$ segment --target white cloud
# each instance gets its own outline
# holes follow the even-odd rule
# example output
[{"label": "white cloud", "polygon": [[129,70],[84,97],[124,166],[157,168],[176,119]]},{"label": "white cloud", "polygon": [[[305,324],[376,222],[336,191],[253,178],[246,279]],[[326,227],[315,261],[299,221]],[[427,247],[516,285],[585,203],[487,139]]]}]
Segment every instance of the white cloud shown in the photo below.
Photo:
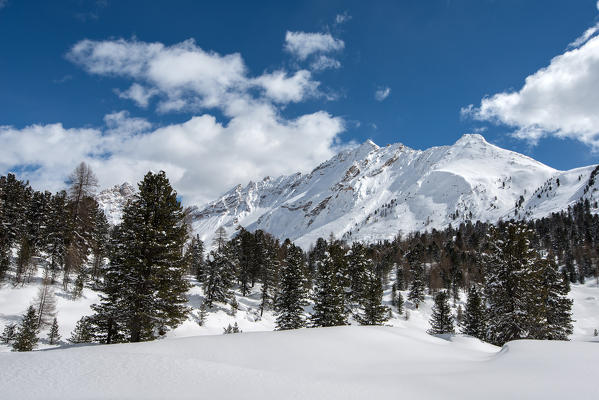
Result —
[{"label": "white cloud", "polygon": [[390,94],[391,93],[391,89],[388,87],[384,87],[376,90],[374,96],[377,101],[382,101],[386,99]]},{"label": "white cloud", "polygon": [[599,10],[599,1],[597,1],[596,6],[597,10]]},{"label": "white cloud", "polygon": [[3,174],[19,166],[27,165],[37,167],[19,175],[40,188],[57,190],[63,186],[64,178],[83,159],[94,167],[103,187],[128,181],[133,182],[139,181],[149,169],[166,171],[174,186],[188,202],[201,203],[212,199],[235,184],[260,179],[267,175],[291,174],[297,171],[307,171],[334,154],[337,135],[343,130],[343,121],[321,111],[290,120],[283,119],[273,107],[264,104],[223,124],[210,115],[194,116],[184,123],[169,125],[152,130],[149,122],[139,118],[130,118],[125,111],[105,116],[105,126],[97,129],[66,129],[60,124],[34,125],[20,129],[0,126],[0,172]]},{"label": "white cloud", "polygon": [[320,71],[328,69],[337,69],[341,67],[341,63],[337,60],[333,58],[324,55],[320,55],[310,64],[310,68],[315,71]]},{"label": "white cloud", "polygon": [[[123,39],[110,41],[80,41],[68,52],[68,58],[90,73],[104,76],[125,78],[132,81],[124,92],[117,91],[118,96],[132,100],[142,107],[147,107],[151,98],[158,98],[157,108],[160,112],[205,110],[201,114],[190,117],[186,122],[156,127],[145,119],[132,117],[126,110],[105,115],[103,126],[94,128],[65,128],[60,124],[34,125],[23,128],[0,127],[0,174],[14,170],[37,187],[55,190],[62,187],[65,177],[82,160],[89,162],[96,171],[103,187],[124,182],[137,182],[149,170],[165,170],[174,186],[189,205],[211,200],[235,184],[277,175],[306,171],[335,154],[338,147],[339,135],[344,129],[344,121],[323,111],[318,111],[287,119],[281,112],[286,103],[303,101],[318,95],[319,82],[313,80],[311,71],[301,70],[290,73],[282,69],[253,77],[249,76],[240,54],[222,55],[202,50],[191,40],[171,46]],[[218,120],[205,109],[215,109],[221,112]]]},{"label": "white cloud", "polygon": [[271,99],[279,103],[299,102],[310,96],[315,96],[318,92],[317,88],[319,83],[311,80],[311,73],[306,70],[300,70],[290,77],[285,71],[278,71],[268,74],[264,74],[253,81],[258,85],[263,88],[266,96]]},{"label": "white cloud", "polygon": [[116,92],[120,98],[129,99],[135,102],[139,107],[146,108],[148,105],[151,98],[159,93],[159,91],[155,89],[151,88],[147,88],[137,83],[133,83],[126,91],[122,92],[117,89]]},{"label": "white cloud", "polygon": [[490,97],[483,98],[479,107],[470,106],[463,109],[462,113],[476,119],[508,125],[516,129],[512,136],[527,140],[534,144],[541,138],[549,136],[574,139],[591,146],[598,151],[599,146],[599,37],[595,36],[580,42],[580,47],[571,49],[552,59],[548,66],[527,77],[522,88],[518,91],[498,93]]},{"label": "white cloud", "polygon": [[151,43],[120,39],[108,41],[98,41],[84,40],[77,43],[67,54],[68,59],[81,66],[90,73],[99,75],[131,78],[135,81],[125,92],[118,91],[119,97],[133,100],[139,106],[146,107],[153,96],[161,97],[156,108],[161,112],[186,111],[195,111],[208,108],[220,108],[229,116],[233,115],[228,106],[237,98],[247,96],[254,89],[260,89],[268,101],[273,100],[280,103],[301,101],[308,97],[319,95],[318,90],[319,82],[313,80],[309,71],[301,70],[290,76],[284,71],[278,71],[251,78],[247,73],[247,69],[240,54],[222,55],[200,49],[192,39],[170,46],[165,46],[160,43]]},{"label": "white cloud", "polygon": [[343,41],[335,38],[327,33],[317,33],[295,32],[287,31],[285,39],[285,49],[302,61],[307,59],[312,54],[333,52],[342,50],[345,45]]}]

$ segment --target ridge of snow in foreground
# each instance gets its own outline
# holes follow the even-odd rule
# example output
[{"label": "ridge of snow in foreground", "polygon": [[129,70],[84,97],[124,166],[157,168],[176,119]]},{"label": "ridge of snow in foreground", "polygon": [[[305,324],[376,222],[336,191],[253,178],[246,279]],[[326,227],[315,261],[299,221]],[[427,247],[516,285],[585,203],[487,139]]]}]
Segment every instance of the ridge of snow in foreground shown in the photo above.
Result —
[{"label": "ridge of snow in foreground", "polygon": [[136,399],[192,398],[243,399],[389,399],[396,398],[419,399],[459,398],[464,399],[599,399],[599,387],[596,383],[596,365],[599,358],[598,343],[578,342],[520,341],[510,342],[502,349],[465,336],[433,337],[418,329],[408,328],[347,326],[278,332],[260,332],[161,340],[154,342],[97,346],[92,345],[25,353],[0,353],[0,391],[3,399],[82,399],[103,398]]}]

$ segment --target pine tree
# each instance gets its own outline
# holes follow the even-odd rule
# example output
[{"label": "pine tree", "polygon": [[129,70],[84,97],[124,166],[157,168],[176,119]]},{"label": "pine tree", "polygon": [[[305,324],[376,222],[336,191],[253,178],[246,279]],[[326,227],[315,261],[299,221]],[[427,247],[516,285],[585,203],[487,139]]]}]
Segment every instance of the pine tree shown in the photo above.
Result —
[{"label": "pine tree", "polygon": [[3,331],[1,335],[0,336],[0,343],[7,344],[8,344],[14,340],[16,336],[17,330],[17,324],[13,323],[10,323],[5,326]]},{"label": "pine tree", "polygon": [[425,300],[424,299],[425,282],[424,277],[424,268],[422,264],[418,262],[411,264],[410,271],[412,279],[408,295],[408,300],[412,302],[415,306],[415,308],[418,308],[420,303]]},{"label": "pine tree", "polygon": [[463,321],[461,325],[462,329],[461,330],[462,333],[468,335],[484,340],[486,335],[485,312],[484,304],[479,290],[473,285],[468,292],[467,301],[464,313]]},{"label": "pine tree", "polygon": [[354,242],[348,255],[347,260],[347,267],[349,278],[349,291],[346,296],[347,298],[347,302],[350,306],[350,307],[358,304],[367,296],[365,292],[368,284],[367,270],[372,267],[372,260],[368,259],[364,245],[358,242]]},{"label": "pine tree", "polygon": [[402,314],[404,310],[404,302],[402,294],[398,290],[396,300],[396,307],[398,314]]},{"label": "pine tree", "polygon": [[536,337],[538,339],[561,340],[568,340],[568,336],[572,334],[573,330],[571,310],[573,301],[567,298],[569,285],[564,280],[552,258],[548,258],[540,261],[542,272],[542,283],[545,314],[544,322],[544,326]]},{"label": "pine tree", "polygon": [[199,326],[203,326],[207,317],[207,308],[205,302],[202,302],[202,304],[200,306],[197,321]]},{"label": "pine tree", "polygon": [[24,315],[13,343],[13,351],[23,352],[24,351],[32,351],[37,345],[38,341],[37,332],[38,334],[37,325],[37,314],[34,307],[30,306]]},{"label": "pine tree", "polygon": [[277,314],[276,325],[276,330],[296,329],[305,326],[304,313],[304,306],[307,305],[305,288],[306,280],[303,273],[304,267],[303,255],[301,248],[295,246],[287,239],[283,245],[286,253],[285,258],[281,267],[281,283],[277,297],[276,310]]},{"label": "pine tree", "polygon": [[227,334],[242,333],[242,331],[239,327],[236,321],[232,327],[230,324],[224,329],[224,330],[223,334]]},{"label": "pine tree", "polygon": [[94,341],[94,335],[92,322],[92,318],[88,316],[84,316],[77,322],[75,327],[68,341],[73,344],[90,343]]},{"label": "pine tree", "polygon": [[432,315],[430,320],[431,328],[427,332],[432,335],[443,334],[451,334],[455,333],[454,326],[453,317],[451,314],[451,309],[449,305],[449,296],[448,291],[442,290],[435,296],[434,303],[432,310]]},{"label": "pine tree", "polygon": [[[186,319],[188,311],[185,294],[189,286],[185,276],[188,265],[183,250],[187,235],[187,227],[185,223],[183,210],[164,172],[155,173],[148,172],[139,186],[139,191],[123,210],[123,219],[118,231],[116,249],[111,251],[111,268],[107,278],[111,285],[103,299],[104,307],[99,307],[95,310],[99,315],[92,320],[119,322],[120,327],[125,330],[129,341],[134,342],[153,339],[166,333],[167,329],[177,326]],[[120,290],[113,290],[116,285]]]},{"label": "pine tree", "polygon": [[47,336],[49,344],[52,345],[57,344],[61,337],[59,333],[59,329],[56,316],[53,320],[53,321]]},{"label": "pine tree", "polygon": [[224,242],[215,249],[210,252],[207,261],[204,280],[204,290],[206,297],[206,303],[208,307],[212,307],[214,302],[221,302],[226,303],[231,296],[231,289],[235,275],[236,263],[236,259],[232,251],[231,244]]},{"label": "pine tree", "polygon": [[381,278],[376,272],[374,263],[371,261],[365,268],[364,284],[360,301],[360,310],[356,318],[361,325],[382,325],[389,317],[389,310],[387,306],[382,305],[383,293],[383,288]]},{"label": "pine tree", "polygon": [[532,233],[523,223],[510,222],[503,229],[491,229],[490,250],[485,259],[485,296],[488,304],[487,333],[487,339],[493,344],[502,345],[508,341],[524,338],[534,338],[544,318],[542,293],[540,289],[540,281],[538,255],[530,246],[530,238]]},{"label": "pine tree", "polygon": [[261,231],[256,231],[256,239],[258,262],[261,267],[260,270],[261,293],[260,316],[262,316],[264,311],[275,304],[278,285],[279,262],[278,257],[278,242],[271,236]]},{"label": "pine tree", "polygon": [[325,327],[343,325],[347,325],[347,318],[344,306],[344,293],[343,288],[338,281],[337,270],[332,258],[328,252],[325,252],[323,259],[317,262],[317,276],[315,281],[314,300],[314,312],[311,317],[311,323],[313,327]]},{"label": "pine tree", "polygon": [[192,272],[195,276],[198,282],[203,282],[204,276],[204,247],[203,242],[197,234],[192,240],[190,244],[189,250],[190,256],[190,267]]}]

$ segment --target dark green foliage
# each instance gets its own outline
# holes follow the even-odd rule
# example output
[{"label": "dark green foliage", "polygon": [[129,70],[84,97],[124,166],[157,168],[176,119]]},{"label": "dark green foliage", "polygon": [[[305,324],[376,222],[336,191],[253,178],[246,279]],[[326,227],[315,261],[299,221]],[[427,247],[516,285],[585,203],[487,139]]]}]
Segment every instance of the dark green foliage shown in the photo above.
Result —
[{"label": "dark green foliage", "polygon": [[208,307],[212,307],[214,302],[218,302],[227,303],[231,295],[231,289],[234,280],[237,260],[234,255],[233,246],[229,243],[224,242],[215,249],[211,251],[208,256],[204,280],[204,290],[206,297],[206,303]]},{"label": "dark green foliage", "polygon": [[462,333],[468,335],[484,340],[486,336],[485,311],[485,308],[480,291],[473,285],[469,290],[465,309],[463,319],[461,323]]},{"label": "dark green foliage", "polygon": [[424,301],[425,282],[424,279],[424,267],[420,262],[416,262],[410,265],[410,272],[412,280],[409,287],[408,300],[412,302],[417,309],[420,303]]},{"label": "dark green foliage", "polygon": [[543,325],[535,337],[539,339],[560,340],[568,340],[568,337],[573,331],[571,310],[573,301],[567,298],[569,290],[569,285],[563,278],[559,272],[556,264],[550,257],[539,261],[541,269],[541,283],[544,314]]},{"label": "dark green foliage", "polygon": [[7,344],[8,344],[14,340],[16,336],[17,330],[17,324],[13,323],[10,323],[5,326],[3,331],[1,335],[0,336],[0,343]]},{"label": "dark green foliage", "polygon": [[113,237],[109,254],[111,267],[106,271],[105,283],[100,305],[94,307],[97,315],[92,318],[97,327],[102,327],[104,339],[111,343],[116,335],[108,333],[124,334],[128,341],[135,342],[153,339],[166,333],[167,329],[175,327],[186,319],[188,311],[185,294],[189,286],[185,276],[188,266],[183,251],[187,232],[182,208],[164,172],[155,173],[149,172],[139,185],[139,192],[123,210],[123,220]]},{"label": "dark green foliage", "polygon": [[323,327],[343,325],[347,325],[347,318],[346,311],[344,307],[344,291],[339,281],[337,273],[338,270],[329,252],[326,252],[323,258],[317,262],[317,276],[315,280],[314,299],[314,312],[311,317],[311,324],[315,327]]},{"label": "dark green foliage", "polygon": [[204,258],[204,245],[202,239],[201,241],[198,234],[192,240],[189,247],[190,264],[190,268],[193,274],[196,278],[198,282],[203,282],[204,276],[204,269],[205,265]]},{"label": "dark green foliage", "polygon": [[275,309],[277,313],[276,326],[276,330],[296,329],[305,326],[304,312],[304,308],[307,304],[306,297],[304,270],[304,263],[302,250],[294,245],[287,239],[284,244],[285,257],[282,264],[280,273],[281,277],[279,292]]},{"label": "dark green foliage", "polygon": [[447,291],[443,290],[436,295],[434,299],[434,304],[432,310],[432,315],[430,320],[431,328],[427,332],[432,335],[441,334],[455,334],[453,318],[449,304],[449,296]]},{"label": "dark green foliage", "polygon": [[538,283],[537,255],[530,245],[530,239],[531,233],[526,226],[516,223],[510,223],[502,230],[493,228],[489,243],[490,249],[485,259],[486,284],[485,289],[485,294],[488,305],[487,326],[488,330],[487,338],[491,343],[502,345],[508,341],[530,337],[539,324],[542,317],[542,301]]},{"label": "dark green foliage", "polygon": [[37,319],[38,319],[36,311],[34,307],[30,306],[24,315],[13,343],[13,351],[23,352],[24,351],[32,351],[37,345],[38,341],[37,332],[38,334],[37,325]]},{"label": "dark green foliage", "polygon": [[389,317],[389,308],[383,305],[382,306],[383,288],[381,278],[377,273],[373,262],[370,262],[366,267],[364,273],[364,282],[360,299],[360,310],[356,318],[361,325],[382,325]]},{"label": "dark green foliage", "polygon": [[47,336],[49,344],[52,345],[57,344],[61,337],[59,333],[59,329],[56,317],[53,320],[53,321]]},{"label": "dark green foliage", "polygon": [[77,323],[68,341],[73,344],[90,343],[94,341],[94,334],[93,329],[92,318],[88,316],[83,316]]}]

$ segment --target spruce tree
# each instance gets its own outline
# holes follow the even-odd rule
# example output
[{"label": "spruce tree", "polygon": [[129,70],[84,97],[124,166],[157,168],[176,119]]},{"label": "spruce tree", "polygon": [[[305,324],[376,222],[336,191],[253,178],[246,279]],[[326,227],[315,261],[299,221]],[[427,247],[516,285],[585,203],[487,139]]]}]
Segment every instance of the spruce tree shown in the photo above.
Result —
[{"label": "spruce tree", "polygon": [[[95,309],[99,315],[93,319],[103,321],[117,320],[126,333],[128,341],[135,342],[150,340],[165,334],[168,329],[176,327],[186,319],[188,311],[185,294],[189,286],[185,276],[188,266],[183,250],[187,235],[187,227],[184,221],[184,214],[176,193],[172,188],[165,174],[163,171],[157,173],[148,172],[139,186],[139,191],[124,208],[122,222],[118,229],[116,249],[111,251],[111,270],[106,272],[111,286],[102,300],[106,307],[99,307]],[[113,290],[116,285],[120,290]]]},{"label": "spruce tree", "polygon": [[491,230],[491,237],[489,241],[490,250],[485,258],[485,296],[488,304],[487,325],[487,340],[494,344],[502,345],[508,341],[525,338],[534,338],[544,318],[542,294],[539,271],[538,255],[530,245],[530,240],[532,233],[523,223],[510,222],[504,227]]},{"label": "spruce tree", "polygon": [[226,242],[221,244],[215,249],[210,252],[207,261],[204,279],[204,291],[206,298],[206,305],[211,308],[214,302],[218,302],[227,303],[232,294],[231,291],[235,274],[236,264],[236,258],[232,250],[231,244]]},{"label": "spruce tree", "polygon": [[57,320],[56,316],[53,320],[53,321],[47,336],[49,344],[52,345],[57,344],[61,337],[59,333],[59,329],[57,321]]},{"label": "spruce tree", "polygon": [[13,343],[13,351],[23,352],[24,351],[32,351],[37,345],[38,341],[37,332],[38,334],[37,325],[37,314],[34,307],[30,306],[24,315]]},{"label": "spruce tree", "polygon": [[415,306],[415,308],[418,308],[420,303],[424,301],[425,280],[424,279],[424,267],[420,262],[416,262],[410,265],[410,270],[412,281],[411,280],[408,296],[408,300],[412,302]]},{"label": "spruce tree", "polygon": [[281,267],[281,281],[275,309],[277,313],[276,326],[276,330],[296,329],[305,326],[304,311],[304,306],[307,305],[305,285],[306,281],[303,273],[304,269],[304,263],[302,250],[294,245],[287,239],[284,244],[285,253],[285,258]]},{"label": "spruce tree", "polygon": [[324,255],[323,259],[317,262],[317,276],[315,282],[313,314],[310,319],[313,327],[325,327],[343,325],[347,325],[347,320],[346,311],[344,307],[344,293],[343,288],[338,280],[337,269],[328,250]]},{"label": "spruce tree", "polygon": [[3,331],[1,335],[0,336],[0,343],[7,344],[8,344],[14,340],[16,336],[17,330],[17,324],[13,323],[10,323],[5,326]]},{"label": "spruce tree", "polygon": [[464,313],[463,321],[461,325],[461,333],[485,340],[486,331],[485,316],[485,308],[481,294],[475,286],[472,286],[468,292],[467,301]]},{"label": "spruce tree", "polygon": [[381,277],[377,274],[374,263],[371,260],[366,267],[364,274],[364,283],[359,303],[360,303],[360,309],[356,318],[361,325],[382,325],[389,317],[389,308],[382,304],[383,296],[383,287]]},{"label": "spruce tree", "polygon": [[77,322],[75,327],[68,341],[73,344],[90,343],[94,341],[94,335],[92,322],[92,318],[88,316],[84,316]]},{"label": "spruce tree", "polygon": [[571,310],[573,301],[567,298],[569,286],[564,280],[552,258],[540,260],[542,271],[543,296],[545,309],[545,326],[537,337],[538,339],[561,340],[568,340],[568,336],[572,334],[573,331]]},{"label": "spruce tree", "polygon": [[190,267],[192,272],[196,278],[198,282],[203,282],[204,276],[204,247],[203,242],[197,234],[192,240],[190,244],[189,250],[190,254]]},{"label": "spruce tree", "polygon": [[404,302],[402,294],[398,290],[396,300],[396,306],[397,312],[398,314],[402,314],[404,311]]},{"label": "spruce tree", "polygon": [[455,333],[454,326],[453,317],[451,313],[451,309],[449,303],[449,296],[448,291],[442,290],[435,296],[434,303],[432,310],[432,315],[430,321],[431,328],[427,332],[432,335],[443,334],[451,334]]}]

